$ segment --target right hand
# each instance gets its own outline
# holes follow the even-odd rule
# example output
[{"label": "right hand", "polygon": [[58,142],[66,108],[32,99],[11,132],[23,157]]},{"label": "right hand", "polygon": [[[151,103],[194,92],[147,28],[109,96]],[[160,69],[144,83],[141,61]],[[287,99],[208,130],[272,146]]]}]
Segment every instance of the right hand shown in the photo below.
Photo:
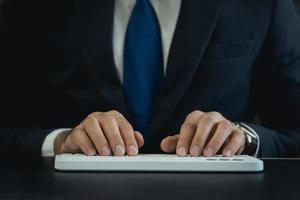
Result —
[{"label": "right hand", "polygon": [[55,154],[70,153],[78,153],[82,152],[87,155],[93,155],[98,154],[104,156],[112,155],[121,156],[126,154],[132,156],[137,155],[139,148],[144,145],[144,140],[142,134],[136,131],[134,131],[132,127],[122,114],[116,111],[111,111],[107,112],[96,112],[91,114],[85,119],[77,126],[71,131],[65,132],[57,136],[54,143],[54,150]]}]

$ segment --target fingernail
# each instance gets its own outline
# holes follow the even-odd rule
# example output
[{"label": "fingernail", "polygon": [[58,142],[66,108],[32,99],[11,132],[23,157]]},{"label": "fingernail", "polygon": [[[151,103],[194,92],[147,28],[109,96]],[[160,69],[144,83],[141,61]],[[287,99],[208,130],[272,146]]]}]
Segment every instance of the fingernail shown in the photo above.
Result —
[{"label": "fingernail", "polygon": [[102,147],[101,151],[102,149],[101,155],[105,156],[109,156],[111,153],[109,149],[105,146],[103,147]]},{"label": "fingernail", "polygon": [[224,155],[228,157],[232,156],[232,151],[228,150],[227,150],[225,152],[224,150]]},{"label": "fingernail", "polygon": [[211,148],[207,148],[206,150],[205,148],[204,154],[207,156],[212,156],[213,152]]},{"label": "fingernail", "polygon": [[125,154],[125,150],[124,149],[121,145],[117,145],[115,148],[116,152],[116,155],[121,156]]},{"label": "fingernail", "polygon": [[138,154],[138,150],[136,146],[132,145],[131,144],[128,148],[128,154],[131,155],[137,155]]},{"label": "fingernail", "polygon": [[184,147],[180,147],[177,151],[178,155],[181,156],[186,156],[186,149]]},{"label": "fingernail", "polygon": [[93,149],[89,149],[88,151],[88,155],[90,155],[91,156],[96,154],[96,153]]},{"label": "fingernail", "polygon": [[200,151],[199,147],[195,146],[190,150],[191,155],[194,156],[199,156],[200,152]]}]

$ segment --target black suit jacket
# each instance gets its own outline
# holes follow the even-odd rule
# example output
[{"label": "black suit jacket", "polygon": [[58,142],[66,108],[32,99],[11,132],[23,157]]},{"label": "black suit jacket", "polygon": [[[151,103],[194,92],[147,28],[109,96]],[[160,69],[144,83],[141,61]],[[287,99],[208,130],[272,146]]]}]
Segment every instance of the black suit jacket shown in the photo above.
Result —
[{"label": "black suit jacket", "polygon": [[[299,0],[183,0],[179,17],[169,56],[166,75],[157,101],[154,107],[154,113],[150,133],[142,152],[160,152],[160,142],[164,137],[178,133],[187,114],[195,110],[208,111],[218,111],[231,121],[246,122],[257,131],[261,140],[260,156],[267,157],[287,156],[291,157],[300,155],[300,9]],[[97,0],[83,1],[77,0],[53,1],[19,1],[6,2],[3,11],[3,27],[1,35],[2,56],[1,61],[1,151],[27,152],[31,155],[39,155],[44,136],[55,128],[74,127],[89,114],[96,111],[118,110],[133,123],[126,109],[121,84],[118,78],[113,58],[112,40],[114,0]],[[252,123],[255,116],[259,117],[262,123]]]}]

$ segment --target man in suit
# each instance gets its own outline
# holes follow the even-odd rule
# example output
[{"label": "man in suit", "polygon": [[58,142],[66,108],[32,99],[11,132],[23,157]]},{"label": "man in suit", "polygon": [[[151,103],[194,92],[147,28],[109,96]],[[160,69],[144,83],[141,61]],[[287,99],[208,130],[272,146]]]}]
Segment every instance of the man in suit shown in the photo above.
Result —
[{"label": "man in suit", "polygon": [[[140,152],[153,153],[161,152],[176,153],[180,156],[190,155],[195,156],[212,156],[219,153],[228,156],[240,153],[263,157],[293,157],[299,155],[300,129],[300,10],[298,0],[215,0],[211,1],[199,0],[121,0],[89,1],[69,0],[67,1],[13,1],[7,4],[4,14],[4,28],[1,37],[2,48],[5,52],[1,60],[3,69],[1,84],[3,94],[1,101],[1,149],[19,153],[51,155],[59,153],[69,153],[82,152],[88,155],[135,155]],[[254,122],[255,115],[260,119],[260,123]]]}]

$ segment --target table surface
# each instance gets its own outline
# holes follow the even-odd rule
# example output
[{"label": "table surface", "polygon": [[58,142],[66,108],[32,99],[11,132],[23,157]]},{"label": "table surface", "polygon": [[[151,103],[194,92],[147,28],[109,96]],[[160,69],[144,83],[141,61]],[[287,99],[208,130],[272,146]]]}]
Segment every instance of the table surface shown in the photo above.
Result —
[{"label": "table surface", "polygon": [[124,173],[102,172],[58,172],[53,169],[54,163],[54,158],[44,158],[38,163],[29,160],[20,162],[9,160],[2,160],[0,167],[0,199],[69,199],[86,199],[109,200],[120,199],[125,200],[170,199],[174,200],[178,199],[182,200],[193,199],[223,199],[221,200],[232,199],[254,200],[261,199],[285,199],[300,199],[300,160],[264,160],[265,166],[265,171],[261,173],[151,173],[140,173],[128,172]]}]

